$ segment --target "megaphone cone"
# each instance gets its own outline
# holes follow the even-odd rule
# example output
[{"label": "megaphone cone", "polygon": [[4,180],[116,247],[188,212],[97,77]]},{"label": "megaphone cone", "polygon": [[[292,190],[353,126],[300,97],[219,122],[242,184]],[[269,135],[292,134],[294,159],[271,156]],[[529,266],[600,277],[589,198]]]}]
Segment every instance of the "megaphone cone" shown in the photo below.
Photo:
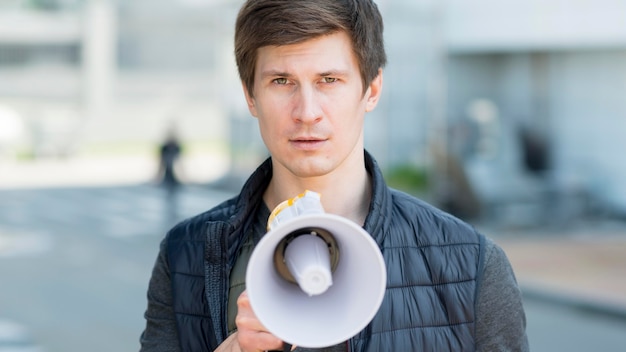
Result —
[{"label": "megaphone cone", "polygon": [[[251,306],[261,323],[273,334],[289,344],[310,348],[318,348],[336,345],[350,338],[367,326],[378,310],[383,299],[386,285],[386,270],[382,255],[377,245],[368,233],[355,223],[337,215],[322,213],[300,215],[281,222],[279,226],[271,229],[256,246],[249,260],[246,276],[246,284]],[[318,257],[303,252],[310,244],[297,249],[290,257],[302,260],[303,264],[295,264],[297,268],[304,268],[313,261],[315,269],[307,288],[285,279],[276,268],[274,257],[278,247],[281,252],[281,246],[286,246],[285,251],[289,250],[289,244],[284,245],[285,239],[302,232],[318,231],[330,234],[339,254],[335,264],[331,259],[332,277],[328,283],[326,279],[324,259],[307,259],[302,257]],[[320,248],[318,243],[312,245],[311,251],[315,252],[315,247]]]}]

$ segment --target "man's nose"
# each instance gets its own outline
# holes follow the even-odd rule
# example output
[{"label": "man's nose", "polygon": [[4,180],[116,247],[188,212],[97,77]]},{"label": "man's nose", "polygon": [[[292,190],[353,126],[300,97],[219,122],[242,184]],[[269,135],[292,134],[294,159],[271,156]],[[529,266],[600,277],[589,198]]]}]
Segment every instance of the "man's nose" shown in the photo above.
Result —
[{"label": "man's nose", "polygon": [[294,120],[304,123],[313,123],[322,119],[322,111],[319,93],[312,87],[304,86],[298,90],[298,93],[296,99],[296,106],[294,110]]}]

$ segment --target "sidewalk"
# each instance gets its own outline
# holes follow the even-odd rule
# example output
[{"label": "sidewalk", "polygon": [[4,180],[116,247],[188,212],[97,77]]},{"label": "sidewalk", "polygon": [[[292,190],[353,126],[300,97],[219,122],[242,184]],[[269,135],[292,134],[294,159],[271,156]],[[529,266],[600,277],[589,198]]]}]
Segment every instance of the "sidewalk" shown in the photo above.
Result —
[{"label": "sidewalk", "polygon": [[[158,170],[158,161],[155,157],[148,155],[132,155],[134,156],[79,157],[63,159],[44,159],[39,161],[21,162],[0,159],[0,189],[92,186],[102,186],[144,183],[154,181]],[[180,161],[180,169],[184,183],[207,183],[220,177],[228,171],[229,165],[226,156],[215,154],[204,154],[206,155],[183,156]]]},{"label": "sidewalk", "polygon": [[624,277],[626,270],[626,223],[598,221],[586,223],[581,228],[516,231],[506,232],[492,237],[505,251],[511,262],[521,287],[526,298],[543,300],[626,320],[626,281]]}]

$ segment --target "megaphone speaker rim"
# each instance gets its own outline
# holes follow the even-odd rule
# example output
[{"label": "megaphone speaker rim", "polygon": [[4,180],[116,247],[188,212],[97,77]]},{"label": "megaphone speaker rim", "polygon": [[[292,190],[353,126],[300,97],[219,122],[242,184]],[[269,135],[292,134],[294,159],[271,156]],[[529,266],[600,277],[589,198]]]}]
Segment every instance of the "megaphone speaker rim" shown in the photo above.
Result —
[{"label": "megaphone speaker rim", "polygon": [[[260,321],[271,333],[290,344],[310,348],[318,348],[331,346],[344,342],[365,328],[374,317],[383,301],[386,285],[386,270],[383,257],[378,246],[371,236],[361,227],[349,220],[333,214],[313,214],[299,216],[288,220],[266,234],[256,246],[249,260],[246,276],[246,284],[251,306]],[[333,285],[323,294],[311,297],[301,291],[298,286],[283,279],[274,268],[273,259],[274,250],[283,237],[303,227],[319,227],[333,233],[338,243],[340,254],[339,264],[333,276]]]}]

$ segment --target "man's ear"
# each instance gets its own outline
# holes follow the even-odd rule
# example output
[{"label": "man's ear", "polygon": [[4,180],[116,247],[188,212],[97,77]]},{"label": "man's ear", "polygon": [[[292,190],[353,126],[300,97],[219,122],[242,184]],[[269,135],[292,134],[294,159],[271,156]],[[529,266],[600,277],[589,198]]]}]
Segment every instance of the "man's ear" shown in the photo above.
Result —
[{"label": "man's ear", "polygon": [[254,98],[252,96],[248,90],[247,85],[243,82],[242,81],[242,85],[247,105],[250,112],[252,116],[257,117],[257,112],[255,103],[256,103]]},{"label": "man's ear", "polygon": [[366,112],[372,111],[376,106],[380,98],[382,92],[383,82],[383,69],[379,67],[378,74],[370,83],[368,87],[367,99],[366,106]]}]

